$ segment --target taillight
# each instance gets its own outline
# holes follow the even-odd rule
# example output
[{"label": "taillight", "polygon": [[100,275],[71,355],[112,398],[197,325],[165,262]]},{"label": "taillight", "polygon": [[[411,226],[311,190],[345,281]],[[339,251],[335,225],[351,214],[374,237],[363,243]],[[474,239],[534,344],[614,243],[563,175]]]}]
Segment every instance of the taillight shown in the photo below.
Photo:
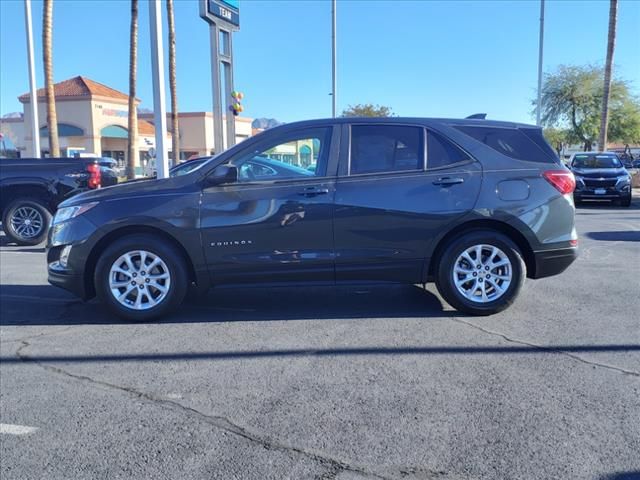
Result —
[{"label": "taillight", "polygon": [[89,172],[90,176],[88,180],[88,187],[92,189],[99,188],[101,187],[101,172],[99,164],[89,164],[87,167],[87,171]]},{"label": "taillight", "polygon": [[548,170],[543,172],[543,177],[554,187],[563,195],[571,193],[575,190],[576,183],[575,178],[572,172],[567,170]]}]

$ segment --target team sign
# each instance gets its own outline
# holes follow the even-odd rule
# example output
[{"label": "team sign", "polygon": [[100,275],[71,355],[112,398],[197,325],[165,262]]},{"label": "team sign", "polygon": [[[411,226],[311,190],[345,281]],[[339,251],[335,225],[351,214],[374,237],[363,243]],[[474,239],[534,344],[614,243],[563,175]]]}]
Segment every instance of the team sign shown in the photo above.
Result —
[{"label": "team sign", "polygon": [[208,0],[207,7],[207,12],[208,14],[221,19],[235,26],[239,26],[239,0]]}]

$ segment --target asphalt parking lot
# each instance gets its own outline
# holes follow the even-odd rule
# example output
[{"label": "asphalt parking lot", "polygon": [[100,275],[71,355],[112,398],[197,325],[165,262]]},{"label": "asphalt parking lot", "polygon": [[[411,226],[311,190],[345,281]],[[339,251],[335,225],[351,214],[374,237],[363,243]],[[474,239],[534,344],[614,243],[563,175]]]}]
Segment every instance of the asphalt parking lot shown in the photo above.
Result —
[{"label": "asphalt parking lot", "polygon": [[637,196],[631,208],[603,205],[578,208],[577,217],[581,255],[563,276],[528,282],[515,306],[499,315],[479,319],[459,314],[442,302],[434,287],[375,287],[217,290],[162,322],[143,324],[124,323],[108,315],[96,302],[82,303],[46,283],[44,249],[11,246],[0,236],[0,479],[122,478],[311,479],[623,479],[640,478],[640,202]]}]

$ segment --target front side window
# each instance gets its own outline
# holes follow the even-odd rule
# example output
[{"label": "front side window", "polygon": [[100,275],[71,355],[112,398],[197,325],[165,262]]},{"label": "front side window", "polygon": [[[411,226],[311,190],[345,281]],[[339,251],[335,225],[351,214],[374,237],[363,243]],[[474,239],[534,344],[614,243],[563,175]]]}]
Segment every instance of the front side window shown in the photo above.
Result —
[{"label": "front side window", "polygon": [[324,175],[328,158],[331,128],[323,127],[290,134],[277,142],[268,142],[249,152],[245,152],[230,162],[239,169],[239,182],[272,181],[294,179],[302,179]]},{"label": "front side window", "polygon": [[351,127],[350,174],[357,174],[405,171],[422,169],[424,164],[423,129],[418,127],[387,125],[370,125],[364,126],[356,125]]}]

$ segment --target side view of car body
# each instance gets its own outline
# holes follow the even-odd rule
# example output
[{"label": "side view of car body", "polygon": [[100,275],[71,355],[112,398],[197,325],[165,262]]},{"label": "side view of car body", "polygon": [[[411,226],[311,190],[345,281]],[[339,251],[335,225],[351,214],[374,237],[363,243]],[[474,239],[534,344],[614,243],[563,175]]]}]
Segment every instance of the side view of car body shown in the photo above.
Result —
[{"label": "side view of car body", "polygon": [[[460,311],[482,315],[499,312],[514,302],[526,278],[541,278],[562,272],[575,260],[577,249],[573,201],[574,177],[544,140],[539,128],[521,124],[472,119],[348,118],[297,122],[270,129],[210,159],[192,172],[171,178],[135,182],[80,195],[62,203],[53,221],[48,248],[49,281],[86,299],[96,295],[117,314],[130,319],[143,320],[165,314],[180,304],[189,288],[199,291],[222,285],[375,282],[421,283],[434,280],[444,299]],[[315,163],[314,171],[297,166]]]},{"label": "side view of car body", "polygon": [[585,200],[604,200],[619,201],[622,206],[629,207],[632,200],[631,176],[615,152],[583,152],[572,155],[570,166],[576,180],[576,188],[574,192],[574,198],[576,205]]}]

